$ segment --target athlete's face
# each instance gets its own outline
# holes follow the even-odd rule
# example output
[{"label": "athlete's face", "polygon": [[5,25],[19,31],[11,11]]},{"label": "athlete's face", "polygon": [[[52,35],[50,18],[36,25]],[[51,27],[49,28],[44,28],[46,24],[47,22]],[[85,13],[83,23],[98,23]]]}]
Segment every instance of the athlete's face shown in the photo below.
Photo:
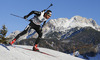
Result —
[{"label": "athlete's face", "polygon": [[47,19],[49,19],[51,16],[51,14],[47,14],[47,13],[43,16]]}]

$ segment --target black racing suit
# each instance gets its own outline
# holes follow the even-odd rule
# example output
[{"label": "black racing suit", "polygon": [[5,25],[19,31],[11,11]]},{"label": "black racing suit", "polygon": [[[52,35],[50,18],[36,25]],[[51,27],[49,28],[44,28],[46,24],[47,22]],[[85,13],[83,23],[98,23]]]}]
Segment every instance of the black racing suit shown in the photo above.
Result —
[{"label": "black racing suit", "polygon": [[[35,16],[31,19],[29,20],[30,22],[28,26],[24,29],[25,30],[20,33],[15,37],[16,40],[21,36],[27,33],[30,29],[34,29],[38,34],[38,38],[36,40],[35,44],[38,44],[40,40],[40,39],[42,36],[42,29],[40,25],[40,23],[44,22],[43,25],[43,27],[47,19],[43,20],[45,21],[41,20],[43,21],[39,20],[35,20],[40,18],[41,14],[43,15],[45,14],[43,12],[43,14],[41,12],[37,11],[31,11],[28,15],[24,16],[24,18],[28,18],[30,15],[35,14]],[[34,22],[34,20],[37,21],[39,22]],[[44,18],[43,16],[41,17]],[[39,24],[38,25],[38,23],[39,23]],[[38,17],[39,17],[39,18],[38,18]]]}]

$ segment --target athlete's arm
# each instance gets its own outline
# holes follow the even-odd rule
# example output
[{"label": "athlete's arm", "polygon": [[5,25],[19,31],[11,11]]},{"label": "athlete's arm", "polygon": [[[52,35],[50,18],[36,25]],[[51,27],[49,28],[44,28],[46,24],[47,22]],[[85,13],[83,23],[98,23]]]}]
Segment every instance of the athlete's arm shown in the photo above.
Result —
[{"label": "athlete's arm", "polygon": [[39,11],[31,11],[28,15],[24,16],[24,19],[28,18],[30,15],[35,14],[38,16],[42,15],[41,14],[41,12]]}]

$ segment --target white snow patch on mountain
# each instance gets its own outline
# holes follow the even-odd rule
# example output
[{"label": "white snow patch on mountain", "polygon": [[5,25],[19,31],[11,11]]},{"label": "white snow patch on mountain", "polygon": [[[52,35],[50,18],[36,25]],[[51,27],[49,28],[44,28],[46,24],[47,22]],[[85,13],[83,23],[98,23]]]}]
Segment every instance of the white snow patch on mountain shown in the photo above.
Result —
[{"label": "white snow patch on mountain", "polygon": [[70,19],[65,18],[51,19],[47,24],[46,26],[45,24],[44,30],[48,29],[46,30],[59,31],[64,31],[68,30],[72,28],[79,27],[91,27],[95,29],[96,30],[100,31],[100,26],[98,25],[97,24],[93,19],[88,19],[84,17],[79,16],[75,16]]}]

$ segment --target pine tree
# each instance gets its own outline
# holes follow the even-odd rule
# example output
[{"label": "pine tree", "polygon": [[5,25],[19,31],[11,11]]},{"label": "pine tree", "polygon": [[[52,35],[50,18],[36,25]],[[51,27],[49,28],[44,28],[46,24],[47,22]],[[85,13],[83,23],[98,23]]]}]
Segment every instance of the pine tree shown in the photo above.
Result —
[{"label": "pine tree", "polygon": [[5,43],[6,45],[7,41],[6,42],[7,38],[5,38],[6,35],[8,31],[7,30],[6,26],[4,25],[3,25],[1,30],[0,31],[0,43]]}]

